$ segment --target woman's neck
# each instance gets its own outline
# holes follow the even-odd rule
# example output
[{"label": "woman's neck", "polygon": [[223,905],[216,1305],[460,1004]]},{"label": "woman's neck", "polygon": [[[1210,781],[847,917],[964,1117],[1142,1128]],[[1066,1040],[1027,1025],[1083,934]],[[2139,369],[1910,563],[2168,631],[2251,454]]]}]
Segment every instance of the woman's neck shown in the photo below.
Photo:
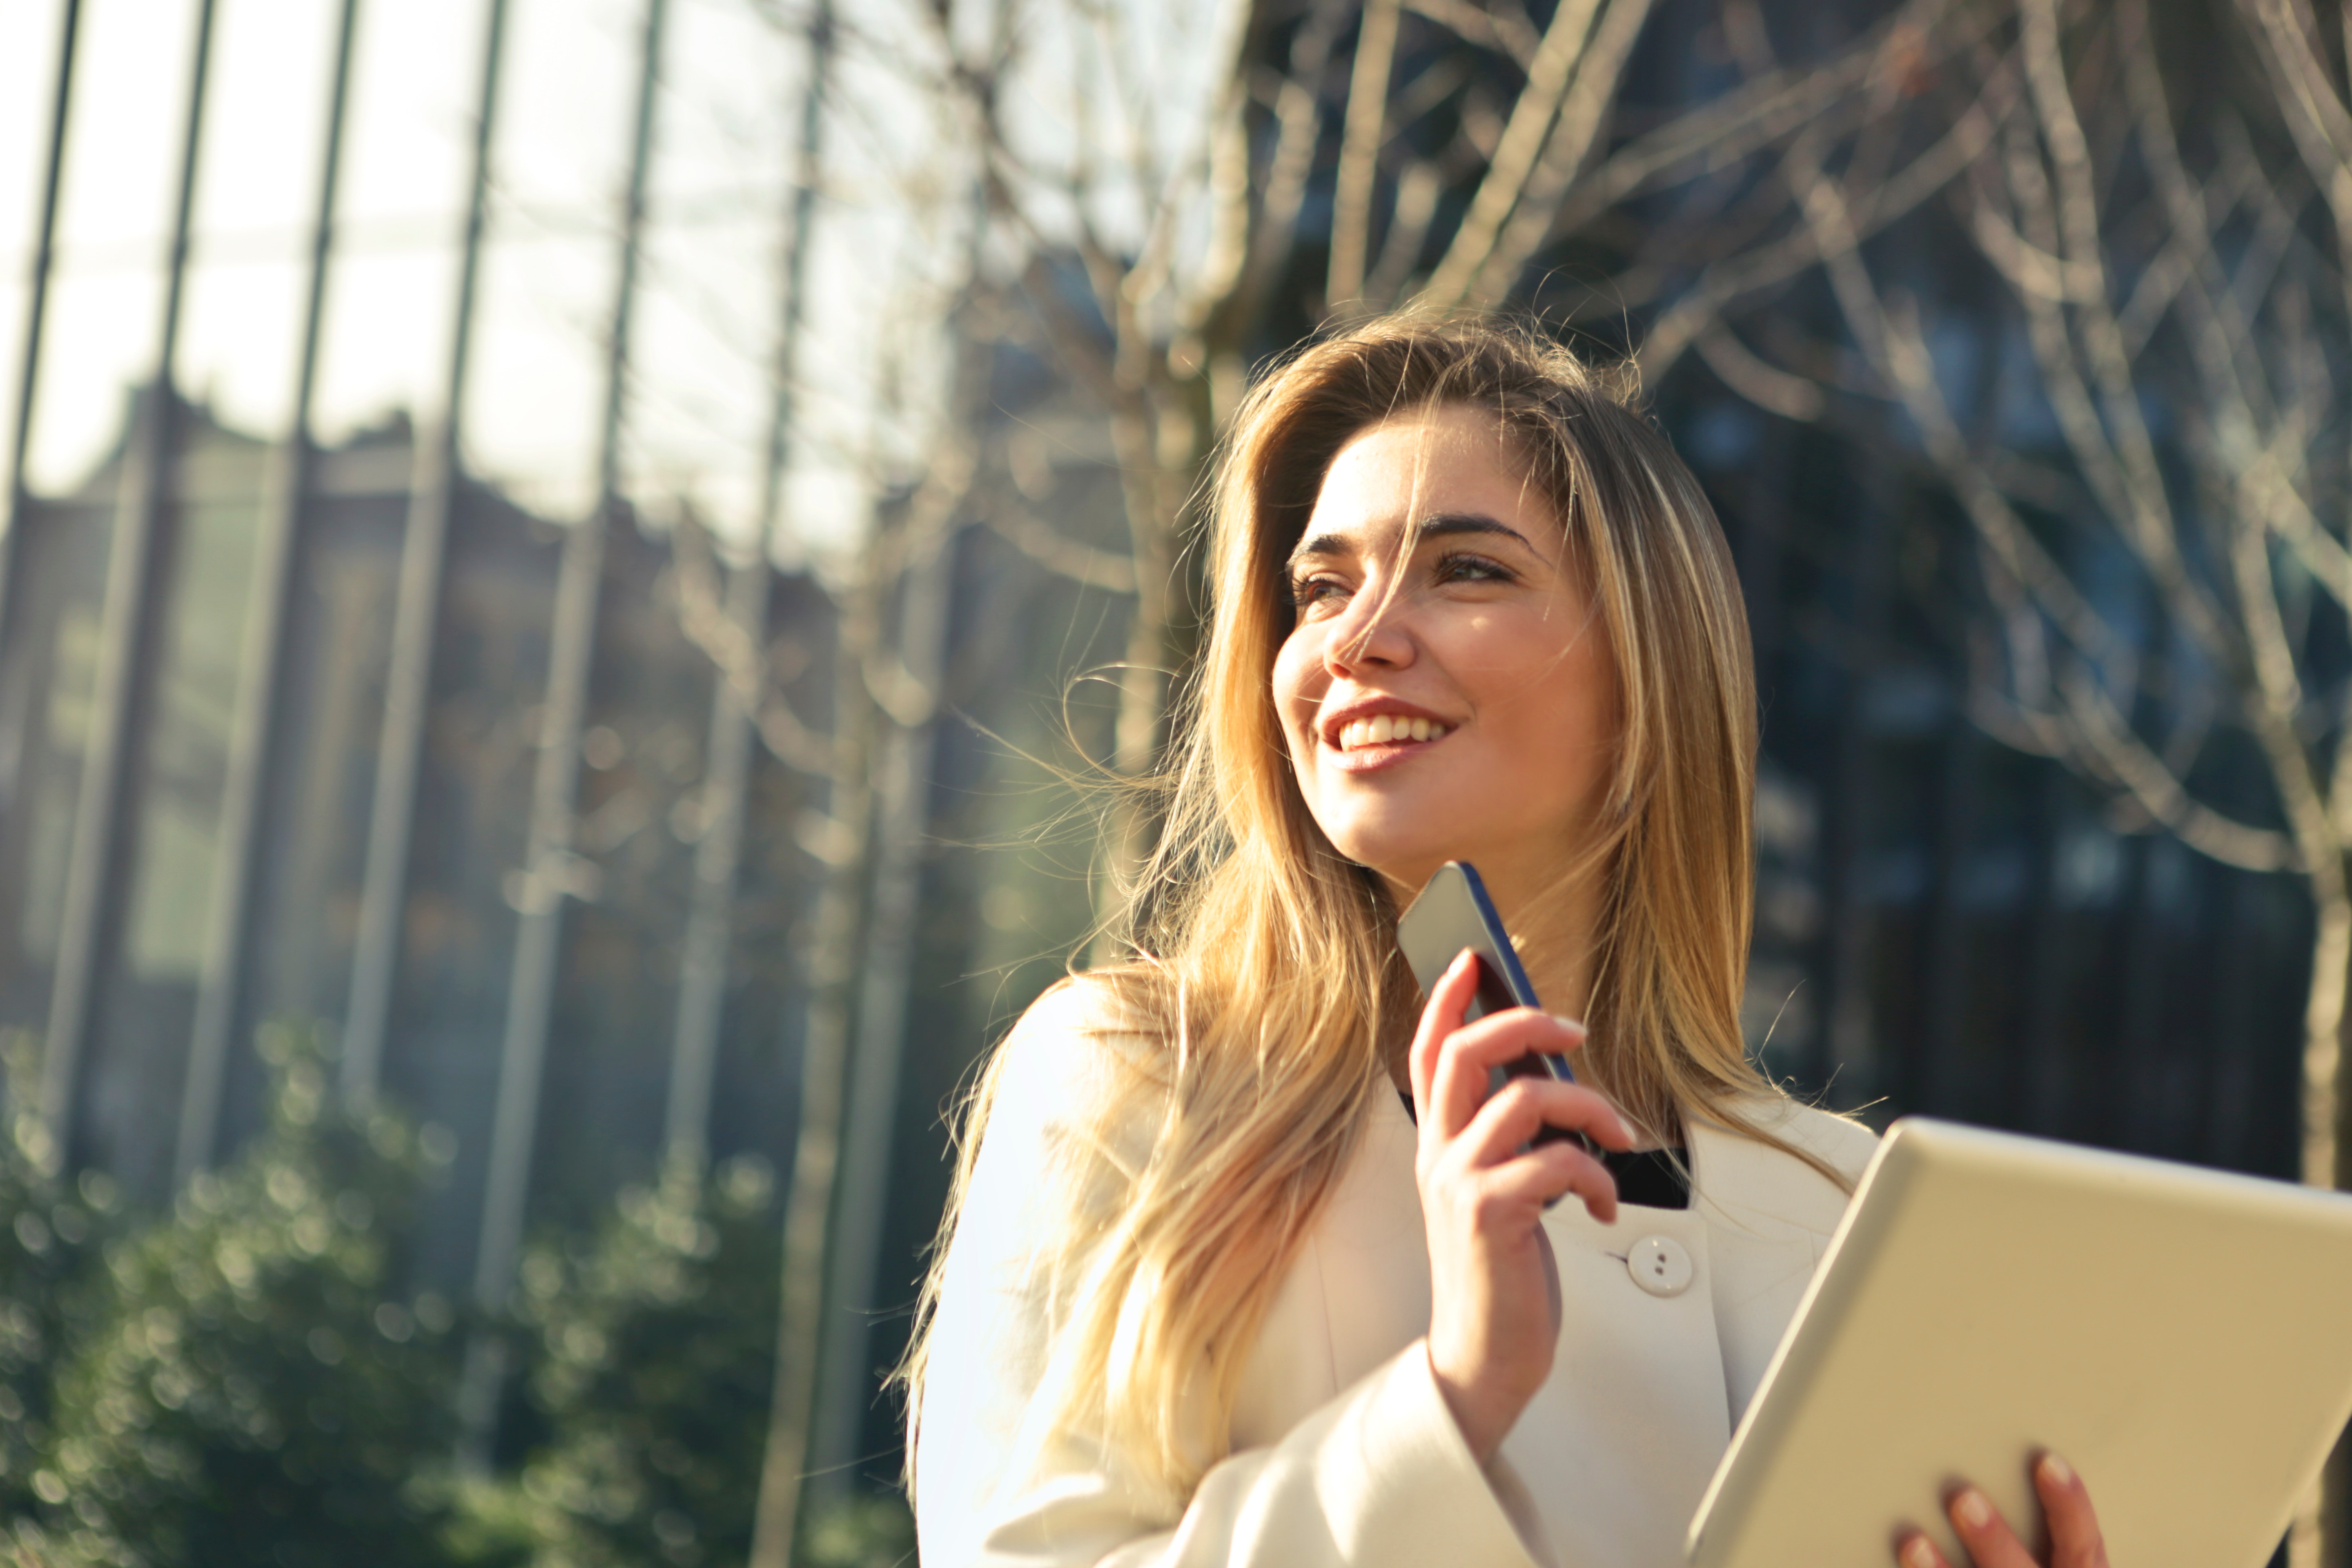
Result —
[{"label": "woman's neck", "polygon": [[1603,889],[1598,875],[1517,881],[1507,871],[1484,878],[1536,994],[1547,1012],[1582,1022],[1590,1005]]}]

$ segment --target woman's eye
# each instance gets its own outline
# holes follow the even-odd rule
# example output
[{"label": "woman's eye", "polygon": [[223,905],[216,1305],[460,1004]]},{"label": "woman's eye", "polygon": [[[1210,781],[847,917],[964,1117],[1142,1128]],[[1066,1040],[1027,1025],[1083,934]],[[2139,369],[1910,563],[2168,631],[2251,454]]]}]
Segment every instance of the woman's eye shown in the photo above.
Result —
[{"label": "woman's eye", "polygon": [[1316,576],[1294,579],[1290,587],[1291,598],[1295,608],[1305,609],[1342,590],[1341,584],[1329,577]]},{"label": "woman's eye", "polygon": [[1433,565],[1433,577],[1439,583],[1472,582],[1508,582],[1516,580],[1516,574],[1501,563],[1486,557],[1469,554],[1449,554],[1440,558]]}]

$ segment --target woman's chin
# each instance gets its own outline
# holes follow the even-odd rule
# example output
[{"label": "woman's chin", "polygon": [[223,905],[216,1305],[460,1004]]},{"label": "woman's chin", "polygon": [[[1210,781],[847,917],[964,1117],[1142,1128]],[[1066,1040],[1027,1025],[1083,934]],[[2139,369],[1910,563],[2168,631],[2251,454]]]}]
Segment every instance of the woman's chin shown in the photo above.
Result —
[{"label": "woman's chin", "polygon": [[1447,860],[1462,857],[1447,851],[1417,848],[1401,852],[1390,847],[1375,847],[1360,851],[1341,845],[1341,851],[1348,858],[1369,868],[1410,900]]},{"label": "woman's chin", "polygon": [[1326,836],[1346,858],[1371,869],[1393,885],[1416,892],[1448,859],[1477,860],[1482,854],[1496,854],[1498,836],[1481,834],[1474,843],[1459,830],[1465,821],[1477,821],[1478,814],[1457,800],[1399,802],[1381,802],[1376,809],[1332,815],[1339,819],[1323,821]]}]

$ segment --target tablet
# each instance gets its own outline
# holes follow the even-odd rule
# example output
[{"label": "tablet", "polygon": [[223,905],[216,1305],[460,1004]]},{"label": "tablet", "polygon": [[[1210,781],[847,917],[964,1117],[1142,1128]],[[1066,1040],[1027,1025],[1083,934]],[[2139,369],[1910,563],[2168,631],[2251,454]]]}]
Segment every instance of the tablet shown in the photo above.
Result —
[{"label": "tablet", "polygon": [[1966,1563],[1939,1505],[1950,1483],[1976,1482],[2030,1542],[2041,1524],[2028,1468],[2040,1449],[2056,1449],[2081,1473],[2098,1509],[2111,1562],[2135,1568],[2262,1568],[2352,1410],[2352,1196],[1918,1119],[1903,1120],[1884,1139],[1690,1526],[1688,1560],[1702,1568],[1892,1568],[1892,1543],[1906,1525],[1925,1529],[1955,1564]]}]

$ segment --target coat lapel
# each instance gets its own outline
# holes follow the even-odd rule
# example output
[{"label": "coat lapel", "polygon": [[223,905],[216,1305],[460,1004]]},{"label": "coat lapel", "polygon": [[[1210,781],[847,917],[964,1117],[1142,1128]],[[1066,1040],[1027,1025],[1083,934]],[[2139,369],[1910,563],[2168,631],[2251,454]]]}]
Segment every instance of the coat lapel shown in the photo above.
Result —
[{"label": "coat lapel", "polygon": [[[1789,1155],[1706,1123],[1691,1126],[1688,1151],[1698,1191],[1689,1210],[1622,1207],[1616,1226],[1601,1226],[1574,1204],[1561,1204],[1545,1217],[1561,1275],[1563,1321],[1554,1371],[1503,1445],[1495,1477],[1498,1489],[1530,1500],[1554,1560],[1579,1568],[1653,1568],[1681,1561],[1685,1530],[1844,1207],[1844,1194]],[[1429,1265],[1413,1171],[1415,1133],[1401,1107],[1381,1095],[1349,1166],[1276,1296],[1244,1378],[1232,1436],[1237,1448],[1275,1441],[1307,1415],[1427,1332],[1430,1305]],[[1688,1285],[1667,1296],[1637,1285],[1632,1266],[1645,1237],[1675,1244],[1692,1264]]]},{"label": "coat lapel", "polygon": [[[1698,1174],[1698,1206],[1706,1222],[1713,1268],[1710,1284],[1717,1324],[1728,1408],[1735,1426],[1752,1397],[1846,1207],[1846,1193],[1797,1159],[1748,1137],[1695,1120],[1689,1132],[1694,1167]],[[1781,1131],[1795,1134],[1794,1119],[1783,1119]]]}]

